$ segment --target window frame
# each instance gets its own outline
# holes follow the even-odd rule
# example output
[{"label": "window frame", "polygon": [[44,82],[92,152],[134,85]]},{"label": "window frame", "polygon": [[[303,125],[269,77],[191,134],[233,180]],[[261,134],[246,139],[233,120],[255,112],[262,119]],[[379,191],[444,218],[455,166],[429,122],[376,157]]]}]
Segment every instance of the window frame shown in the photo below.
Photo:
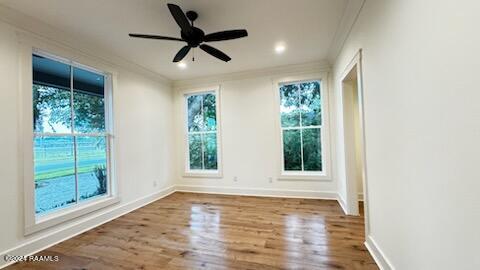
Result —
[{"label": "window frame", "polygon": [[[93,61],[88,57],[80,56],[76,53],[57,46],[41,42],[35,38],[22,34],[19,38],[20,56],[20,75],[21,117],[19,129],[24,141],[21,145],[23,156],[24,206],[24,235],[28,235],[51,227],[119,202],[118,189],[116,185],[114,139],[113,104],[113,90],[116,85],[117,72],[109,66]],[[79,200],[74,204],[44,213],[36,214],[35,207],[34,154],[34,147],[33,140],[39,134],[46,136],[66,136],[74,138],[92,136],[104,136],[106,141],[107,169],[107,194],[86,200]],[[105,132],[101,134],[97,133],[80,133],[76,132],[68,133],[36,133],[33,129],[33,115],[32,111],[33,105],[32,93],[33,81],[33,54],[48,58],[71,66],[79,68],[103,75],[105,79]]]},{"label": "window frame", "polygon": [[[220,86],[218,85],[209,87],[205,87],[181,91],[181,94],[183,106],[183,115],[182,119],[183,123],[183,138],[184,152],[183,150],[184,158],[184,164],[183,177],[206,178],[219,178],[223,177],[222,170],[222,150],[221,134],[220,99]],[[194,169],[190,169],[189,143],[188,136],[192,133],[188,131],[188,97],[195,95],[207,94],[212,92],[215,96],[216,120],[216,131],[210,131],[192,132],[195,133],[216,133],[217,141],[217,170]]]},{"label": "window frame", "polygon": [[[282,180],[322,181],[331,181],[331,157],[330,130],[329,125],[330,121],[329,104],[329,97],[328,74],[325,72],[320,73],[308,74],[284,77],[274,78],[272,82],[275,100],[275,123],[278,136],[277,135],[278,155],[277,167],[278,174],[277,179]],[[311,81],[319,81],[320,85],[321,109],[321,117],[322,121],[321,125],[310,126],[306,127],[301,126],[297,127],[282,127],[281,122],[281,104],[280,87],[283,85],[301,83]],[[322,171],[286,171],[284,167],[284,156],[283,133],[284,130],[302,130],[309,129],[312,128],[320,128],[322,159]],[[303,167],[303,148],[302,151],[302,169]]]}]

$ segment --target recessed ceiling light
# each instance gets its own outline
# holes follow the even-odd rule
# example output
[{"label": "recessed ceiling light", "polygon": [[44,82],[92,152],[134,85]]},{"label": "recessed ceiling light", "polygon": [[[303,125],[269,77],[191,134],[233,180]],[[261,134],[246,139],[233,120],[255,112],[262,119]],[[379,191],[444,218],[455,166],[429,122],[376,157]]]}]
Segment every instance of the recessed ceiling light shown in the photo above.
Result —
[{"label": "recessed ceiling light", "polygon": [[286,49],[285,45],[283,44],[277,44],[275,47],[275,51],[278,55],[279,54],[283,53]]},{"label": "recessed ceiling light", "polygon": [[181,69],[186,69],[187,65],[185,62],[180,62],[176,65]]}]

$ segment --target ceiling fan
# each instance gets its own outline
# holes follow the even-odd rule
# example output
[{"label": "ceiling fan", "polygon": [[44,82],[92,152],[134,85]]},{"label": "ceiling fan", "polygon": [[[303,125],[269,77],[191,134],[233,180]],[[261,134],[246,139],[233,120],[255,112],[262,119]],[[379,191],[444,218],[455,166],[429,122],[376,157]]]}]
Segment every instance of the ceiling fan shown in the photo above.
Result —
[{"label": "ceiling fan", "polygon": [[240,38],[248,36],[248,32],[244,29],[220,31],[205,35],[204,31],[194,26],[194,21],[198,18],[198,14],[194,11],[189,11],[185,14],[179,6],[174,4],[167,4],[171,14],[181,29],[181,38],[153,35],[130,33],[129,37],[153,39],[179,41],[185,42],[188,44],[181,48],[175,56],[172,62],[178,62],[185,58],[191,49],[197,47],[209,54],[223,61],[227,62],[231,60],[229,56],[217,49],[204,43],[205,42],[223,41]]}]

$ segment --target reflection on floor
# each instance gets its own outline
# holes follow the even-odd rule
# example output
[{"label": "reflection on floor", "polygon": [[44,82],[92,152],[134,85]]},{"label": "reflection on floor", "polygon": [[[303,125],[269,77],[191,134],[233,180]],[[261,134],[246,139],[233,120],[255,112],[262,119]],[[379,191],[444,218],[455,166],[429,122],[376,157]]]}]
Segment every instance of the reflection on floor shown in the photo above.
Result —
[{"label": "reflection on floor", "polygon": [[378,269],[364,245],[364,218],[345,216],[336,201],[253,197],[182,193],[178,192],[41,252],[37,255],[59,256],[59,262],[18,264],[6,269],[214,269]]}]

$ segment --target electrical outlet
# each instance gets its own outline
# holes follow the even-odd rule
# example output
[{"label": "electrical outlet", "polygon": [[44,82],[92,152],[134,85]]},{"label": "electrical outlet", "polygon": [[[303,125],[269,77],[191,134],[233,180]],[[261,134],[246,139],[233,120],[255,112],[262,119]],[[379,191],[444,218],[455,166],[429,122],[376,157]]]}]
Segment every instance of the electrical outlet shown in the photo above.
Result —
[{"label": "electrical outlet", "polygon": [[234,182],[237,182],[238,181],[238,177],[236,175],[233,179]]},{"label": "electrical outlet", "polygon": [[155,179],[153,182],[153,186],[156,187],[157,185],[157,181]]},{"label": "electrical outlet", "polygon": [[268,177],[269,183],[273,183],[273,177]]}]

